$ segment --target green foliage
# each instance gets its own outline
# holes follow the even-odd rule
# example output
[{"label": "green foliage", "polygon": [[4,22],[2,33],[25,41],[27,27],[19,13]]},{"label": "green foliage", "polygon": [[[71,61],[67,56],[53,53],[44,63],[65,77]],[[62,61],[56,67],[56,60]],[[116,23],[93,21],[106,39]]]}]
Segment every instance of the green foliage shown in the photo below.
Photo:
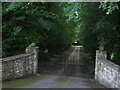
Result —
[{"label": "green foliage", "polygon": [[48,50],[50,52],[62,51],[68,49],[75,40],[79,40],[80,42],[84,47],[87,52],[92,52],[92,53],[101,46],[104,46],[106,51],[108,52],[108,59],[112,59],[114,62],[119,64],[120,53],[119,48],[120,50],[120,12],[119,8],[120,4],[119,2],[113,2],[91,3],[82,3],[84,2],[75,3],[71,2],[67,3],[48,3],[44,2],[44,3],[40,2],[42,3],[25,2],[27,3],[19,2],[21,3],[15,2],[11,2],[7,3],[5,2],[4,1],[2,10],[3,14],[3,21],[2,25],[3,33],[3,41],[2,39],[3,47],[3,56],[7,56],[10,55],[10,51],[13,50],[17,49],[19,50],[24,49],[33,42],[34,43],[40,47],[40,50],[44,51]]},{"label": "green foliage", "polygon": [[44,52],[47,53],[48,53],[48,52],[47,48]]},{"label": "green foliage", "polygon": [[110,59],[113,60],[114,55],[113,51],[110,56]]},{"label": "green foliage", "polygon": [[107,14],[113,14],[111,13],[117,9],[118,11],[119,7],[119,3],[117,2],[108,2],[110,3],[106,2],[101,2],[99,6],[99,8],[103,8],[103,10],[107,10],[106,13]]},{"label": "green foliage", "polygon": [[3,41],[2,39],[3,45],[3,57],[11,55],[11,50],[15,50],[15,49],[19,50],[23,50],[24,49],[33,42],[41,48],[39,49],[45,51],[46,49],[51,52],[53,52],[59,50],[64,50],[70,47],[75,38],[74,21],[66,21],[67,17],[69,17],[64,14],[64,7],[60,7],[59,3],[45,3],[25,2],[4,2],[3,5],[3,11],[2,9],[3,15],[3,28],[2,26],[3,32]]},{"label": "green foliage", "polygon": [[[119,62],[120,56],[120,50],[119,52],[120,46],[120,12],[118,7],[120,4],[120,3],[114,3],[112,2],[108,3],[105,2],[101,3],[78,3],[68,4],[68,7],[66,9],[67,13],[72,12],[74,12],[70,14],[70,17],[74,17],[69,19],[75,20],[78,24],[77,28],[79,31],[79,39],[81,43],[84,47],[87,52],[90,52],[95,53],[95,50],[99,48],[100,46],[104,46],[106,51],[108,52],[108,59],[110,59],[114,62],[118,64],[120,64],[120,60]],[[77,10],[78,15],[76,16],[75,17],[75,13]],[[103,9],[103,10],[101,9],[102,7]],[[108,14],[110,15],[107,15]]]}]

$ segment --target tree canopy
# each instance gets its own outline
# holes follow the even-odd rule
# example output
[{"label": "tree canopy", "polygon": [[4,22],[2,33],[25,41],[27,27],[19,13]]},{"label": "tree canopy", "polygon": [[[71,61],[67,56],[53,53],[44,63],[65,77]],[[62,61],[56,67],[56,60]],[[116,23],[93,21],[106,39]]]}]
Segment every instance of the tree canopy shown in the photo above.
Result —
[{"label": "tree canopy", "polygon": [[64,8],[59,5],[61,3],[45,3],[39,2],[41,3],[37,3],[29,2],[31,3],[15,2],[7,3],[9,2],[5,3],[3,3],[3,56],[5,56],[8,54],[9,54],[10,49],[25,49],[29,44],[33,42],[40,47],[41,50],[45,50],[47,49],[51,51],[58,50],[67,49],[75,39],[75,32],[74,27],[76,26],[72,23],[75,21],[66,21],[67,17],[64,13]]},{"label": "tree canopy", "polygon": [[[81,2],[83,3],[75,3],[71,5],[71,3],[69,4],[67,8],[66,8],[68,12],[70,12],[69,14],[71,18],[76,20],[77,19],[78,25],[77,24],[79,31],[79,39],[82,44],[86,50],[88,53],[88,51],[94,53],[96,49],[99,49],[99,47],[104,46],[106,51],[108,52],[108,59],[120,64],[119,57],[120,59],[120,11],[119,6],[120,8],[120,3],[112,3],[114,2],[106,3],[107,2],[99,3],[85,3]],[[77,18],[76,17],[72,17],[74,16],[74,12],[77,12]]]},{"label": "tree canopy", "polygon": [[2,25],[3,33],[3,56],[9,56],[11,50],[24,50],[29,44],[33,42],[41,48],[39,49],[44,51],[47,50],[50,52],[60,51],[65,50],[71,47],[71,43],[77,40],[82,44],[86,51],[92,52],[90,53],[95,53],[95,50],[102,46],[104,46],[106,51],[108,52],[108,59],[113,61],[116,63],[120,64],[119,57],[120,59],[120,7],[120,3],[118,2],[104,2],[100,3],[94,2],[89,3],[85,2],[74,2],[76,3],[71,2],[67,3],[63,2],[59,3],[36,2],[9,2],[5,2],[4,1],[2,10],[3,16],[3,21]]}]

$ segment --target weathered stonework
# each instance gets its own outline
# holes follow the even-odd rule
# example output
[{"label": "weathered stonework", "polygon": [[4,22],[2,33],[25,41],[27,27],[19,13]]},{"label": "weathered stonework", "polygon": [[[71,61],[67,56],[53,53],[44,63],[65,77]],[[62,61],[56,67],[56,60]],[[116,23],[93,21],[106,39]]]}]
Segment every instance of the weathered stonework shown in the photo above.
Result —
[{"label": "weathered stonework", "polygon": [[96,60],[95,73],[95,77],[96,81],[97,81],[101,84],[109,88],[116,88],[120,89],[120,66],[117,65],[111,62],[106,59],[107,57],[107,52],[105,51],[97,50],[96,53]]},{"label": "weathered stonework", "polygon": [[5,58],[2,58],[2,81],[11,80],[24,77],[31,76],[35,75],[37,73],[37,69],[38,65],[37,67],[38,59],[38,52],[37,54],[38,50],[38,47],[33,46],[31,47],[26,48],[28,49],[26,53],[18,55]]}]

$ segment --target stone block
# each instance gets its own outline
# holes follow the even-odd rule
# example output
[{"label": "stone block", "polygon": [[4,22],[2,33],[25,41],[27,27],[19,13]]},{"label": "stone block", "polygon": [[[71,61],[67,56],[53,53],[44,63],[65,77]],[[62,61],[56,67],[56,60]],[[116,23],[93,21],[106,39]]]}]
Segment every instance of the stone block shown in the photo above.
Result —
[{"label": "stone block", "polygon": [[[30,50],[32,52],[29,52],[22,54],[9,57],[5,58],[2,59],[2,81],[10,80],[14,80],[15,79],[24,77],[28,76],[32,76],[36,74],[37,72],[37,66],[38,60],[37,60],[38,58],[37,57],[38,47],[34,47],[36,46],[32,44],[31,47],[32,45],[32,50]],[[28,48],[30,49],[30,47]]]},{"label": "stone block", "polygon": [[95,72],[95,76],[96,78],[95,77],[96,81],[97,81],[101,84],[109,88],[119,88],[120,90],[120,66],[117,65],[107,60],[106,60],[105,56],[106,58],[106,52],[105,51],[97,50],[96,53],[96,61],[100,63],[98,64],[97,62],[95,66],[97,66],[94,68],[96,68]]}]

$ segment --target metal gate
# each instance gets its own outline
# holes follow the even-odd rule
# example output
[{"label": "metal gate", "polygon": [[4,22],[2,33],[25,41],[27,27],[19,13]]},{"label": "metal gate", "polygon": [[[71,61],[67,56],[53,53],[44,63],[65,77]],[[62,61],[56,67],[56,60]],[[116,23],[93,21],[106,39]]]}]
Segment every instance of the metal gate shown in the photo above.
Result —
[{"label": "metal gate", "polygon": [[46,56],[50,56],[49,60],[40,61],[39,64],[39,70],[38,68],[39,73],[43,74],[52,75],[57,75],[70,76],[74,77],[87,78],[92,78],[94,77],[92,73],[89,73],[87,66],[81,63],[80,59],[81,58],[79,53],[79,55],[75,54],[74,56],[74,54],[69,56],[60,55],[56,55],[48,53],[47,52]]}]

